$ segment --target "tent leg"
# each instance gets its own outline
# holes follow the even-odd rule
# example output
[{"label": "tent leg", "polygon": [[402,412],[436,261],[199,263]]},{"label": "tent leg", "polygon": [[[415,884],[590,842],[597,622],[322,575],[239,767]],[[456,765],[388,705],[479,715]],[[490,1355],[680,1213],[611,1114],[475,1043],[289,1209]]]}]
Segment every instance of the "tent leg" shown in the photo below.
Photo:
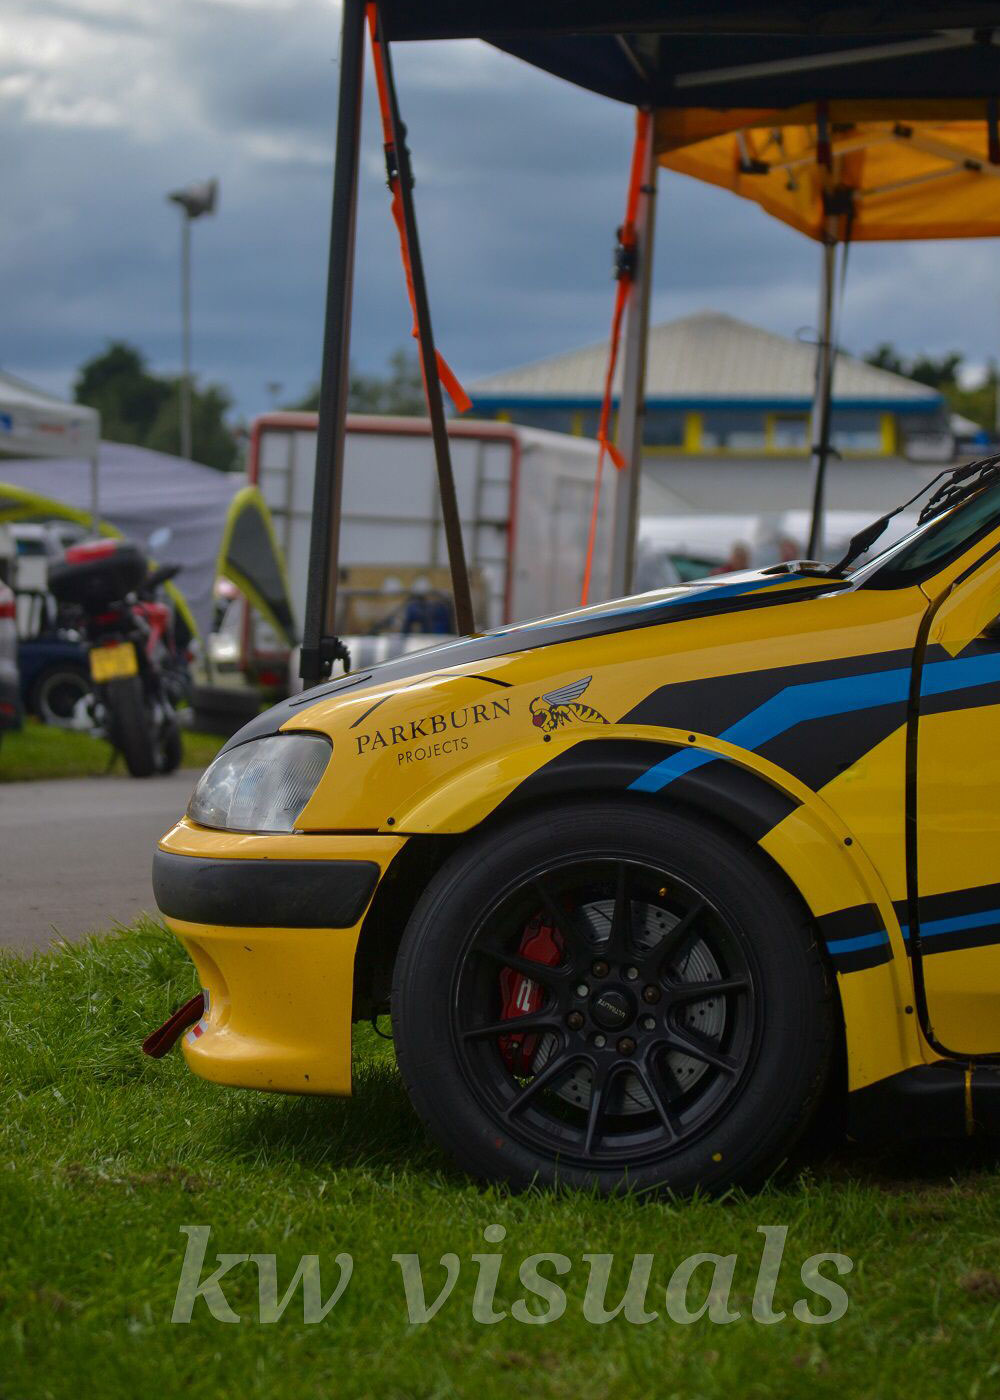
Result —
[{"label": "tent leg", "polygon": [[830,449],[833,371],[835,362],[835,348],[833,344],[833,308],[835,292],[837,240],[835,231],[828,228],[823,247],[820,305],[820,333],[817,349],[815,389],[810,428],[812,445],[811,478],[812,486],[811,519],[807,555],[809,559],[820,560],[823,548],[826,472]]},{"label": "tent leg", "polygon": [[99,458],[96,451],[90,462],[90,505],[91,523],[93,534],[97,535],[99,531],[100,512],[99,489]]},{"label": "tent leg", "polygon": [[410,259],[414,305],[423,379],[436,461],[442,517],[449,560],[457,632],[461,635],[474,634],[475,624],[470,581],[465,553],[447,428],[433,336],[428,295],[422,259],[412,190],[414,182],[406,140],[406,130],[400,115],[389,46],[382,31],[380,8],[379,13],[378,40],[382,51],[388,93],[394,155],[398,170],[397,183]]},{"label": "tent leg", "polygon": [[653,265],[653,252],[658,168],[653,148],[654,142],[649,140],[636,217],[636,271],[626,312],[617,444],[625,459],[625,469],[615,472],[615,494],[611,549],[610,588],[612,597],[626,596],[632,588],[639,515],[645,399],[645,375]]},{"label": "tent leg", "polygon": [[339,538],[349,374],[349,356],[364,55],[364,0],[344,0],[341,43],[338,115],[317,448],[309,565],[300,672],[307,686],[317,683],[327,672],[333,653],[331,634],[336,625]]}]

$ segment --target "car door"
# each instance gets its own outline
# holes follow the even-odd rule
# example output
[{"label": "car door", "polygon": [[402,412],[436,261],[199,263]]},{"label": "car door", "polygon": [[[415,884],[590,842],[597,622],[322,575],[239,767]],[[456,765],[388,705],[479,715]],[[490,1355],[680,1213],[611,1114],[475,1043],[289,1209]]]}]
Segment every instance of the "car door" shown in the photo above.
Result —
[{"label": "car door", "polygon": [[972,1056],[1000,1050],[1000,625],[994,627],[1000,613],[1000,530],[994,530],[921,586],[930,600],[930,621],[920,680],[915,762],[916,870],[919,946],[907,927],[912,952],[920,957],[933,1040],[949,1050]]}]

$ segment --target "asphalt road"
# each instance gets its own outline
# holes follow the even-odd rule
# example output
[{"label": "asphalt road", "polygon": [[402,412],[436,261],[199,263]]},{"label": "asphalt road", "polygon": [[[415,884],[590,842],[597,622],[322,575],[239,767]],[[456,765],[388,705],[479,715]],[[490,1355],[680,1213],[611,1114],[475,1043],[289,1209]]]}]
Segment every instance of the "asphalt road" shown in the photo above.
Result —
[{"label": "asphalt road", "polygon": [[71,941],[95,930],[108,929],[117,921],[131,922],[140,911],[154,909],[151,886],[151,858],[156,841],[182,814],[199,773],[183,770],[170,776],[138,781],[117,777],[25,782],[0,785],[0,946],[24,952],[45,947],[57,936]]}]

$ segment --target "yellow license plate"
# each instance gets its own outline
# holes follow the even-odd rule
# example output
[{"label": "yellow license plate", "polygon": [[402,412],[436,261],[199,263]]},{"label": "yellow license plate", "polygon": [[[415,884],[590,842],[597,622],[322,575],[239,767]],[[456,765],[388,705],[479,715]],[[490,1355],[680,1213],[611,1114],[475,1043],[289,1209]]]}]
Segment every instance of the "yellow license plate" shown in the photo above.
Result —
[{"label": "yellow license plate", "polygon": [[90,653],[90,670],[92,679],[97,685],[115,679],[135,675],[138,671],[138,663],[134,645],[129,642],[113,646],[108,646],[92,649]]}]

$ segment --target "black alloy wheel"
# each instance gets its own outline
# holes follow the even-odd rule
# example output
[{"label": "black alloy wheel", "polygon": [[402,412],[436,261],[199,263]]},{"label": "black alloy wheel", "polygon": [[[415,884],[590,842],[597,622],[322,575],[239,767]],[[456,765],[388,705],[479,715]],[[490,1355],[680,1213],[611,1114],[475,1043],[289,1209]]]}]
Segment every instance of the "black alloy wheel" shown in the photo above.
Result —
[{"label": "black alloy wheel", "polygon": [[[473,932],[459,965],[452,998],[451,1034],[471,1086],[518,1140],[543,1151],[558,1150],[561,1162],[585,1168],[632,1167],[660,1157],[702,1130],[738,1090],[757,1047],[758,999],[750,955],[709,900],[684,881],[639,860],[572,861],[543,869],[503,897]],[[562,956],[557,966],[545,966],[518,953],[526,928],[540,917],[561,934]],[[498,971],[504,967],[521,974],[521,1000],[541,997],[540,1009],[502,1018]],[[510,1068],[501,1048],[505,1040],[531,1035],[536,1043]]]},{"label": "black alloy wheel", "polygon": [[743,840],[712,824],[646,804],[611,801],[563,805],[479,834],[460,847],[429,884],[407,926],[393,975],[392,1012],[399,1066],[417,1111],[439,1140],[471,1174],[514,1184],[557,1183],[610,1191],[659,1187],[717,1190],[758,1181],[778,1164],[808,1123],[825,1083],[836,1031],[835,990],[810,922],[783,881]]}]

